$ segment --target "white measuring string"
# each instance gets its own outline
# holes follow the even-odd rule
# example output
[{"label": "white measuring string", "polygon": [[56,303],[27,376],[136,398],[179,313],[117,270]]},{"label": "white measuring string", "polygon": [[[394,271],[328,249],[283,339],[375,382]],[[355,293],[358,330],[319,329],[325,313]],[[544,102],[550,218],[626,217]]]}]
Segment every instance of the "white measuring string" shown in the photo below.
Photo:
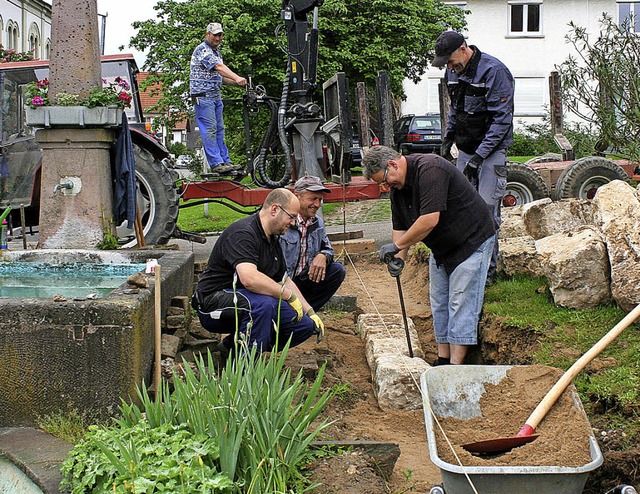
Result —
[{"label": "white measuring string", "polygon": [[[462,469],[466,479],[475,494],[479,494],[477,490],[455,450],[447,435],[434,412],[431,408],[421,388],[408,364],[406,359],[402,359],[402,364],[421,395],[423,407],[429,412],[442,434],[448,446],[456,459],[457,463]],[[369,300],[373,307],[376,314],[382,323],[389,337],[393,337],[391,332],[378,309],[377,305],[367,288],[350,255],[346,248],[346,244],[343,243],[343,251],[345,258],[349,263],[353,269]],[[393,340],[399,355],[404,355],[404,349],[396,339]]]}]

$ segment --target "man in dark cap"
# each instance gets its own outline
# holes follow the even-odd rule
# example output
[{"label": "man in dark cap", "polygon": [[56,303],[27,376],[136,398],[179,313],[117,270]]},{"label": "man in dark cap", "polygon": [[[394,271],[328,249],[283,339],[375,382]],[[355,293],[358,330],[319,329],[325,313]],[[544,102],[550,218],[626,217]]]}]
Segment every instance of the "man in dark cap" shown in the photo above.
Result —
[{"label": "man in dark cap", "polygon": [[297,181],[294,186],[294,192],[300,203],[300,209],[295,223],[284,234],[280,235],[280,241],[285,258],[288,273],[307,301],[316,311],[323,307],[338,289],[345,277],[346,271],[342,264],[334,261],[334,251],[328,238],[323,220],[317,214],[323,203],[324,193],[331,192],[317,176],[304,176]]},{"label": "man in dark cap", "polygon": [[[500,209],[507,182],[506,150],[513,142],[514,79],[508,68],[496,58],[480,51],[475,45],[468,46],[463,36],[455,31],[446,31],[437,39],[435,48],[436,56],[431,65],[442,68],[446,65],[445,78],[451,101],[446,129],[444,133],[441,155],[448,159],[454,142],[459,150],[456,165],[473,184],[492,211],[497,226],[501,225]],[[489,270],[489,283],[494,279],[497,260],[498,244],[496,240]]]}]

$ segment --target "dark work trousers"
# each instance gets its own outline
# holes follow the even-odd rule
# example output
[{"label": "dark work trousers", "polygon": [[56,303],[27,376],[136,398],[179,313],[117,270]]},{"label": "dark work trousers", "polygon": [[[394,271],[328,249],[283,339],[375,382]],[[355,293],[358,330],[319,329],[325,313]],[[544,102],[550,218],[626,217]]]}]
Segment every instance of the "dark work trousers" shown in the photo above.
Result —
[{"label": "dark work trousers", "polygon": [[[211,295],[201,302],[197,310],[199,319],[204,329],[213,333],[229,334],[222,342],[228,350],[234,349],[234,336],[237,330],[239,335],[246,335],[248,349],[255,345],[261,352],[270,351],[275,347],[277,338],[278,350],[282,349],[288,340],[291,339],[290,347],[294,347],[302,343],[316,333],[314,322],[306,315],[298,322],[293,321],[296,313],[287,302],[270,296],[257,294],[244,289],[237,289],[237,300],[234,301],[234,292],[229,289]],[[248,322],[252,323],[249,330],[247,328]],[[278,325],[278,310],[280,319]]]},{"label": "dark work trousers", "polygon": [[[499,229],[501,222],[501,208],[502,202],[506,189],[507,178],[506,155],[506,150],[501,149],[494,152],[491,156],[484,160],[479,169],[478,178],[478,183],[474,184],[479,193],[492,211],[497,229]],[[487,277],[491,278],[495,276],[498,258],[498,234],[496,231],[496,237],[493,254],[490,263]],[[463,171],[468,161],[474,155],[459,151],[457,162],[457,168]]]},{"label": "dark work trousers", "polygon": [[294,282],[299,289],[306,300],[312,307],[314,311],[318,311],[326,304],[339,288],[346,275],[346,269],[340,262],[333,262],[327,266],[324,280],[318,283],[311,281],[307,276],[302,279],[293,277]]}]

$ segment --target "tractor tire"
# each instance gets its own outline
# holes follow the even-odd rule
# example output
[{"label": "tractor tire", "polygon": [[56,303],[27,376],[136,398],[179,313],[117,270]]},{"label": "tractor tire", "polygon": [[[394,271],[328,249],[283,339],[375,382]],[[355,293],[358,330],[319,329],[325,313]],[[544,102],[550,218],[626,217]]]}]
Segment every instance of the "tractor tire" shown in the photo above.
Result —
[{"label": "tractor tire", "polygon": [[545,153],[544,155],[538,156],[530,159],[523,164],[528,165],[543,163],[552,162],[558,162],[562,161],[562,154],[556,153]]},{"label": "tractor tire", "polygon": [[[159,245],[166,244],[174,232],[179,212],[178,203],[178,193],[175,183],[174,176],[168,168],[148,151],[134,143],[135,166],[137,189],[137,202],[141,217],[146,245]],[[134,229],[127,229],[125,223],[117,227],[117,232],[122,249],[137,246]]]},{"label": "tractor tire", "polygon": [[507,162],[507,181],[505,193],[502,202],[502,207],[509,207],[518,206],[544,198],[549,197],[549,190],[542,176],[533,169],[525,164],[514,162]]},{"label": "tractor tire", "polygon": [[555,200],[571,198],[581,198],[592,199],[595,195],[597,188],[613,180],[619,180],[628,181],[629,177],[622,167],[613,161],[606,158],[595,156],[590,156],[579,159],[565,169],[557,180],[554,196]]}]

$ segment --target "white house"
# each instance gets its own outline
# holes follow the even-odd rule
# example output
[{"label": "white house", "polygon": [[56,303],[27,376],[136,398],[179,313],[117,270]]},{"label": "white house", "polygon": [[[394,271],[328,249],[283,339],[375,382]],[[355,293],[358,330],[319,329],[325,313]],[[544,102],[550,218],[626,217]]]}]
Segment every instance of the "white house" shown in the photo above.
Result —
[{"label": "white house", "polygon": [[19,52],[32,52],[35,58],[44,59],[49,59],[51,43],[51,6],[41,0],[0,0],[0,43],[4,49],[13,49]]},{"label": "white house", "polygon": [[[600,20],[604,12],[608,13],[616,23],[621,23],[635,12],[637,16],[635,29],[640,33],[640,1],[596,0],[467,0],[465,1],[445,1],[471,12],[467,15],[468,29],[465,34],[468,44],[477,46],[482,51],[497,57],[510,69],[516,81],[515,100],[515,123],[539,121],[544,114],[548,113],[549,101],[549,89],[548,78],[555,66],[565,61],[570,54],[576,55],[575,48],[564,39],[570,31],[569,22],[585,28],[594,40],[600,32]],[[429,68],[418,85],[406,80],[404,87],[407,98],[402,105],[402,112],[417,114],[439,112],[438,85],[443,73],[439,68]]]}]

